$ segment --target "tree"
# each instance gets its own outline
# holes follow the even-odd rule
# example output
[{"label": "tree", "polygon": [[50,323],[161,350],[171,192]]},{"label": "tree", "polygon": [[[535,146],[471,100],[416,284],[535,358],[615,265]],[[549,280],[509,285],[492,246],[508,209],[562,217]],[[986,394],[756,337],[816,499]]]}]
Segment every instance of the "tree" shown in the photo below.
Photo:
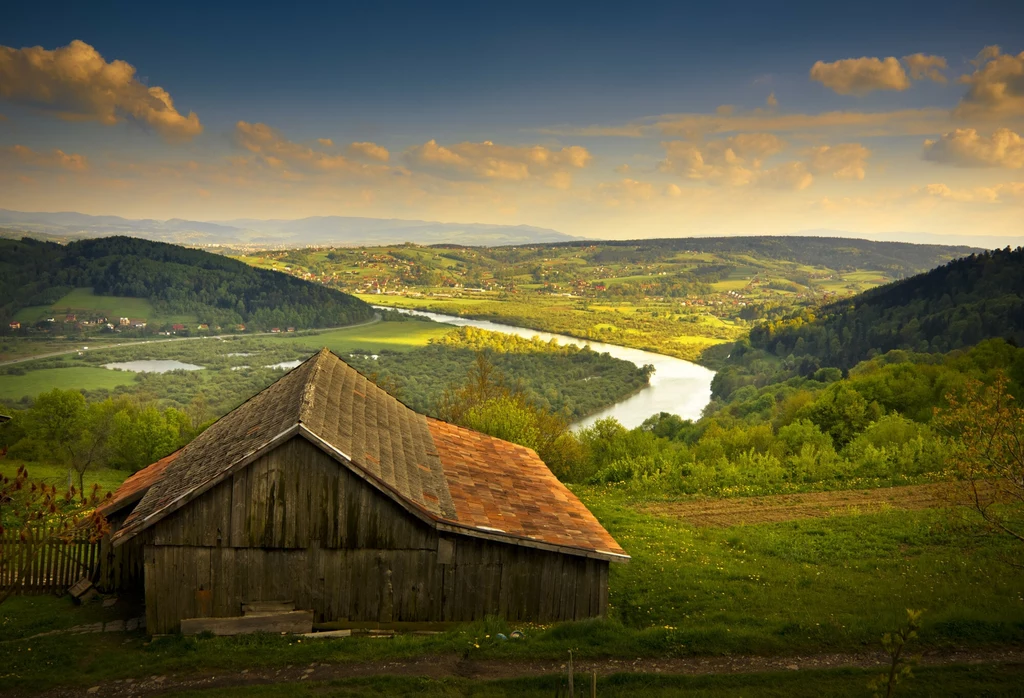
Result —
[{"label": "tree", "polygon": [[78,491],[84,491],[84,474],[92,467],[105,463],[107,457],[109,440],[115,428],[115,415],[119,408],[119,404],[109,399],[101,403],[87,404],[83,395],[76,391],[55,389],[37,396],[32,409],[25,412],[25,433],[51,454],[53,459],[65,465],[77,474]]},{"label": "tree", "polygon": [[[8,580],[7,584],[0,587],[0,604],[8,598],[23,584],[25,576],[48,545],[70,543],[74,538],[86,535],[93,543],[109,532],[109,524],[96,508],[104,499],[97,484],[88,495],[71,486],[61,493],[56,486],[32,481],[25,466],[20,466],[13,479],[0,474],[0,539],[5,539],[5,545],[0,546],[0,579]],[[13,575],[7,573],[13,569],[17,572]]]},{"label": "tree", "polygon": [[505,378],[494,367],[483,352],[479,352],[464,384],[446,389],[436,409],[441,419],[534,449],[542,459],[556,472],[570,468],[566,460],[578,457],[579,449],[573,445],[575,440],[568,429],[568,421],[564,415],[551,412],[530,401],[521,387],[509,385]]},{"label": "tree", "polygon": [[950,473],[961,486],[959,490],[960,502],[975,510],[989,528],[1024,543],[1024,523],[1001,504],[1024,503],[1024,411],[1008,392],[1009,379],[999,371],[992,386],[985,386],[977,380],[967,380],[961,395],[947,394],[948,408],[936,411],[935,424],[953,439],[948,460]]}]

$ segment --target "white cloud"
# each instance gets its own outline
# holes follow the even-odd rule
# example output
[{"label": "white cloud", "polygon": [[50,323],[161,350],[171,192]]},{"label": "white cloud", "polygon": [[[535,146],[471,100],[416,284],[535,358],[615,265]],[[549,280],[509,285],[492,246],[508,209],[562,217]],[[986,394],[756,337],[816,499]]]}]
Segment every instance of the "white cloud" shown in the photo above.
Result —
[{"label": "white cloud", "polygon": [[998,167],[1015,169],[1024,167],[1024,139],[1017,133],[1007,128],[996,129],[990,137],[982,136],[975,128],[962,128],[943,134],[939,140],[925,140],[924,145],[924,159],[962,167]]},{"label": "white cloud", "polygon": [[53,113],[61,118],[72,120],[94,120],[106,125],[115,124],[128,118],[151,128],[169,140],[188,140],[201,133],[203,129],[197,116],[190,112],[187,117],[178,112],[169,93],[161,87],[148,87],[137,79],[135,67],[119,59],[108,63],[92,46],[76,39],[66,46],[49,51],[39,46],[19,49],[0,45],[0,97]]}]

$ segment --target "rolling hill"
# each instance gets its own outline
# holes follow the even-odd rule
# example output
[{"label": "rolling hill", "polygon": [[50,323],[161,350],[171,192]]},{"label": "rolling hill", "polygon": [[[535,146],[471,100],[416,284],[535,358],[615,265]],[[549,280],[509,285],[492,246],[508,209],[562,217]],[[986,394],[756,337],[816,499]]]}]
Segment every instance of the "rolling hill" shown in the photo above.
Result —
[{"label": "rolling hill", "polygon": [[821,368],[829,367],[847,370],[859,362],[893,350],[938,353],[969,347],[989,338],[1002,338],[1015,345],[1024,345],[1024,248],[1005,248],[959,258],[933,270],[878,287],[818,309],[802,311],[780,321],[754,327],[747,341],[738,342],[715,382],[715,395],[723,398],[742,385],[775,382],[796,375],[808,376]]},{"label": "rolling hill", "polygon": [[0,320],[5,331],[11,318],[32,322],[31,309],[51,310],[63,302],[73,309],[122,314],[148,312],[168,323],[178,318],[193,318],[211,325],[248,324],[253,330],[285,325],[307,328],[347,325],[373,317],[369,305],[345,293],[276,272],[254,268],[219,255],[157,242],[117,236],[63,244],[31,240],[0,240]]}]

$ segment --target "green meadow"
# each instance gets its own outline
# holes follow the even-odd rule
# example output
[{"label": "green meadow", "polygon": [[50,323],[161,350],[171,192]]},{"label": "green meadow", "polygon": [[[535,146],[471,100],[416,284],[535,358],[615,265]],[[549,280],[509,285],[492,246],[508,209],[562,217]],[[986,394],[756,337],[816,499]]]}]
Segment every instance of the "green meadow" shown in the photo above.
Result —
[{"label": "green meadow", "polygon": [[91,288],[75,288],[53,304],[42,306],[31,306],[23,308],[16,313],[15,319],[24,323],[34,323],[52,316],[57,322],[61,322],[67,314],[96,314],[106,316],[115,324],[117,318],[124,317],[144,319],[150,324],[160,324],[170,322],[192,323],[196,321],[194,314],[163,314],[156,310],[151,302],[144,298],[96,295]]},{"label": "green meadow", "polygon": [[0,400],[18,401],[25,397],[31,397],[55,388],[68,389],[94,390],[101,389],[112,390],[116,387],[133,383],[136,373],[84,366],[53,368],[42,367],[34,369],[26,366],[23,375],[6,374],[0,376]]}]

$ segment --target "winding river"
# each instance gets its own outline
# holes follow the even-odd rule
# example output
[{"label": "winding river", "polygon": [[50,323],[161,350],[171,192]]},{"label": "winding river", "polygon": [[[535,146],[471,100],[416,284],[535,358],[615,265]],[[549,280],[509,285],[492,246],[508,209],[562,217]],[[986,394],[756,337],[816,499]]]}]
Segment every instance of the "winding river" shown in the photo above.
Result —
[{"label": "winding river", "polygon": [[697,419],[710,400],[713,371],[693,363],[672,357],[646,351],[487,321],[422,311],[376,306],[380,309],[397,310],[406,314],[427,317],[437,322],[461,326],[470,326],[496,332],[516,335],[527,339],[535,337],[545,341],[555,339],[560,343],[582,347],[589,346],[592,350],[634,363],[639,367],[649,363],[655,367],[655,372],[651,378],[650,385],[637,393],[574,424],[577,428],[591,425],[599,419],[613,417],[628,428],[634,428],[652,415],[663,411],[676,414],[686,419]]}]

